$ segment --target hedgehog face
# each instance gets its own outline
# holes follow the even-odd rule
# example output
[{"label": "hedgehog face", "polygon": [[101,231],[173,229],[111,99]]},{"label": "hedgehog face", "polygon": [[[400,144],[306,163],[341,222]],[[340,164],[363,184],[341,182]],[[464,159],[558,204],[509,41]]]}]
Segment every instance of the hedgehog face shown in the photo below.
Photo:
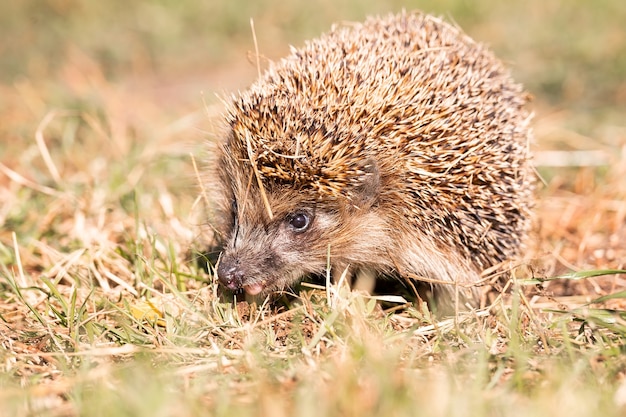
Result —
[{"label": "hedgehog face", "polygon": [[226,233],[227,239],[217,270],[217,274],[221,283],[229,289],[235,291],[241,289],[252,295],[265,294],[277,290],[282,290],[304,275],[322,273],[326,265],[328,242],[333,240],[333,231],[337,230],[340,222],[339,214],[312,202],[305,201],[289,192],[280,192],[269,196],[273,213],[271,220],[263,204],[250,204],[246,202],[260,202],[260,198],[249,198],[242,203],[234,199],[233,209],[230,214],[232,219],[229,229]]},{"label": "hedgehog face", "polygon": [[[311,189],[299,188],[266,179],[261,192],[253,180],[255,175],[250,167],[236,171],[245,174],[241,177],[231,176],[222,178],[230,202],[221,217],[229,220],[222,227],[224,245],[217,272],[220,283],[229,289],[236,291],[242,289],[251,295],[264,294],[284,289],[306,275],[318,275],[325,272],[329,261],[333,267],[342,270],[349,265],[356,266],[368,264],[372,258],[380,257],[379,248],[386,247],[388,226],[378,210],[381,187],[381,182],[377,165],[373,159],[366,159],[360,164],[364,167],[354,181],[354,186],[343,189],[344,193],[337,196],[322,195]],[[223,163],[241,163],[240,159],[224,158]]]},{"label": "hedgehog face", "polygon": [[[377,202],[381,188],[381,175],[377,161],[366,155],[353,159],[353,169],[337,170],[336,175],[327,175],[320,179],[320,173],[332,162],[313,158],[303,150],[298,158],[282,157],[259,144],[258,135],[235,122],[234,127],[221,150],[220,166],[221,184],[227,200],[221,217],[228,220],[226,226],[222,226],[223,248],[217,271],[220,283],[232,291],[243,290],[252,295],[265,294],[286,288],[303,276],[323,274],[329,262],[329,248],[333,265],[363,264],[363,260],[345,259],[344,254],[364,254],[362,237],[372,233],[357,233],[365,227],[376,227],[378,221],[363,221]],[[312,137],[302,137],[303,144],[312,141]],[[317,133],[314,138],[323,140]],[[284,172],[291,173],[285,178]]]}]

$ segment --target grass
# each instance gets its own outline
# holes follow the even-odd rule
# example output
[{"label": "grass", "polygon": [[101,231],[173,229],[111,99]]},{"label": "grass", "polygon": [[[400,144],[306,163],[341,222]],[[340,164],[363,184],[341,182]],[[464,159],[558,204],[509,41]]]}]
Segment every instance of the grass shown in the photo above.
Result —
[{"label": "grass", "polygon": [[[51,0],[1,3],[0,12],[0,294],[0,416],[310,415],[541,416],[622,416],[626,409],[626,388],[624,261],[626,257],[626,127],[622,118],[626,107],[626,46],[623,25],[626,9],[621,2],[509,2],[482,1],[392,2],[385,6],[350,1],[306,3],[218,1],[193,3]],[[192,261],[203,244],[191,153],[201,162],[207,138],[213,136],[221,107],[214,95],[243,88],[255,78],[256,68],[247,59],[252,46],[248,18],[253,17],[263,57],[274,59],[335,22],[403,8],[422,8],[454,19],[472,35],[496,49],[534,96],[537,167],[546,184],[540,189],[536,224],[525,261],[517,266],[508,291],[489,308],[437,319],[421,306],[383,303],[342,288],[307,289],[287,304],[275,306],[220,301],[212,277]]]}]

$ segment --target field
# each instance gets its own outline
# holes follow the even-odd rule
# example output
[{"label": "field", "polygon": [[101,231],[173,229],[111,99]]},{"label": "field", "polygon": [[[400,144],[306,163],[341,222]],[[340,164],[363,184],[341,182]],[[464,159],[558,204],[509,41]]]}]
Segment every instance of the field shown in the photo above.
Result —
[{"label": "field", "polygon": [[[370,2],[321,0],[308,2],[216,0],[202,2],[51,0],[26,0],[0,3],[0,416],[321,416],[419,415],[428,416],[620,416],[626,414],[626,15],[626,2],[566,0],[516,2],[444,0]],[[195,261],[203,249],[202,214],[194,164],[202,164],[208,140],[215,140],[224,95],[246,88],[257,76],[251,23],[253,18],[262,67],[330,27],[333,22],[361,20],[365,16],[403,9],[423,9],[455,22],[476,39],[491,46],[533,96],[535,152],[540,183],[534,230],[524,259],[512,265],[513,277],[490,307],[445,317],[432,316],[425,306],[369,297],[340,287],[304,287],[296,298],[277,305],[220,302],[213,277]]]}]

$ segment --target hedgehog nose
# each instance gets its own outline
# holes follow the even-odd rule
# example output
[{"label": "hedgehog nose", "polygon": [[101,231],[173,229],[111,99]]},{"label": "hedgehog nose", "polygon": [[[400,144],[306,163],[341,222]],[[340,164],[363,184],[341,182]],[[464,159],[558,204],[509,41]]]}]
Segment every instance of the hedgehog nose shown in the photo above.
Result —
[{"label": "hedgehog nose", "polygon": [[244,273],[238,265],[234,264],[234,265],[229,262],[224,262],[221,260],[217,270],[217,275],[220,283],[229,289],[235,291],[241,288],[244,278]]}]

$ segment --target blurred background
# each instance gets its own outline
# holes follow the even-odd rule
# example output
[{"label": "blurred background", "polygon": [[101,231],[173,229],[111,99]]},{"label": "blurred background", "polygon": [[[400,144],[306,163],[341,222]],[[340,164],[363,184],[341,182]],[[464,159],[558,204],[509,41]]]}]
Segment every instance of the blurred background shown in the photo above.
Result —
[{"label": "blurred background", "polygon": [[[496,0],[389,0],[385,1],[329,0],[291,1],[275,0],[135,1],[121,0],[24,0],[0,2],[0,161],[10,169],[28,166],[28,171],[18,170],[23,176],[36,182],[50,182],[50,174],[34,144],[37,131],[45,135],[52,158],[59,162],[62,178],[88,172],[91,179],[103,176],[124,183],[133,172],[125,161],[159,163],[155,155],[168,159],[167,171],[190,172],[188,160],[177,166],[174,159],[184,160],[210,133],[214,115],[219,114],[219,96],[247,87],[256,77],[251,19],[254,23],[262,65],[287,53],[290,45],[301,46],[303,41],[329,29],[333,22],[361,20],[368,15],[420,9],[455,22],[476,40],[489,45],[510,67],[514,75],[534,97],[536,149],[602,151],[588,154],[588,160],[563,163],[601,165],[624,146],[626,134],[626,2],[621,0],[533,0],[504,2]],[[540,165],[560,165],[559,155],[540,156]]]}]

